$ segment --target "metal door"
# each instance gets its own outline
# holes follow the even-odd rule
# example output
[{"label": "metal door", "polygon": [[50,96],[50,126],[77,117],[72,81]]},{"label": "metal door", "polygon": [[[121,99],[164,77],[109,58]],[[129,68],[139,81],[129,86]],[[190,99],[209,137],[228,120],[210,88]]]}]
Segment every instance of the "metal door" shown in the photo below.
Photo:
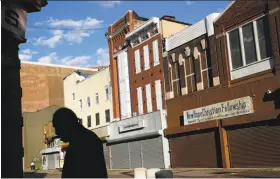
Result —
[{"label": "metal door", "polygon": [[143,140],[141,141],[142,149],[142,153],[143,167],[146,168],[164,168],[164,164],[163,147],[162,140],[161,136],[156,138]]},{"label": "metal door", "polygon": [[130,142],[129,145],[130,161],[130,168],[137,168],[142,167],[142,163],[141,148],[141,141],[133,141],[135,142]]},{"label": "metal door", "polygon": [[227,129],[228,139],[230,154],[231,167],[239,168],[270,167],[280,167],[280,122],[276,120],[268,121],[258,123],[245,125],[241,126],[231,127]]},{"label": "metal door", "polygon": [[130,168],[129,154],[128,143],[120,143],[122,144],[117,144],[110,146],[112,155],[112,168],[115,169],[125,169]]},{"label": "metal door", "polygon": [[48,156],[47,154],[48,162],[48,169],[55,169],[55,155],[53,154],[49,154]]},{"label": "metal door", "polygon": [[210,129],[212,130],[207,130],[196,132],[173,138],[169,139],[171,154],[171,160],[172,168],[216,168],[220,167],[220,156],[219,137],[217,131]]},{"label": "metal door", "polygon": [[106,168],[109,169],[110,167],[110,160],[109,151],[109,147],[105,144],[107,143],[103,143],[103,148],[105,161],[106,163]]}]

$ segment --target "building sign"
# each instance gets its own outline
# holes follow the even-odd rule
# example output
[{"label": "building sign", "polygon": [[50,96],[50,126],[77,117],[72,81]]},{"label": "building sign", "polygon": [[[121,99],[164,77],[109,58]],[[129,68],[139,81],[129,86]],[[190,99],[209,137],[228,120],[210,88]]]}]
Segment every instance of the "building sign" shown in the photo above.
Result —
[{"label": "building sign", "polygon": [[10,5],[10,7],[5,6],[1,6],[1,27],[9,31],[15,35],[15,36],[20,38],[25,39],[26,24],[27,12],[24,10],[14,5]]},{"label": "building sign", "polygon": [[214,104],[203,107],[190,110],[184,111],[184,125],[192,124],[202,122],[227,118],[242,115],[253,113],[253,107],[252,98],[248,96],[246,97],[240,98],[232,100]]},{"label": "building sign", "polygon": [[125,132],[136,130],[144,128],[144,120],[140,120],[142,121],[137,121],[134,123],[125,124],[121,126],[119,126],[119,131],[120,133]]}]

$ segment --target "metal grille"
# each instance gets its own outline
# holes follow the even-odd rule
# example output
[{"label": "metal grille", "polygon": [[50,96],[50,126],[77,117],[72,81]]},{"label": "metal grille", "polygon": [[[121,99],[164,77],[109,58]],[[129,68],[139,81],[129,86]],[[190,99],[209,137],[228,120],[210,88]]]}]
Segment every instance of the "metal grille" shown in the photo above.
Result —
[{"label": "metal grille", "polygon": [[53,154],[49,154],[51,155],[47,155],[48,161],[48,169],[55,169],[55,155]]},{"label": "metal grille", "polygon": [[139,141],[133,141],[135,142],[130,142],[129,144],[130,160],[130,168],[137,168],[142,167],[141,150],[141,142]]},{"label": "metal grille", "polygon": [[107,145],[106,147],[106,143],[103,143],[104,158],[105,158],[106,167],[108,170],[110,166],[109,163],[110,158],[109,155],[109,150]]},{"label": "metal grille", "polygon": [[228,133],[228,141],[229,143],[231,167],[245,168],[260,167],[280,167],[280,124],[277,120],[263,123],[255,124],[255,126],[250,126],[248,125],[237,128],[238,127],[227,129]]},{"label": "metal grille", "polygon": [[164,168],[164,164],[163,149],[162,141],[161,137],[157,137],[159,138],[148,139],[141,141],[142,147],[142,156],[144,168]]},{"label": "metal grille", "polygon": [[182,168],[186,167],[193,168],[219,168],[219,163],[217,155],[217,150],[216,141],[218,137],[213,130],[205,132],[207,131],[198,133],[198,132],[187,135],[174,138],[170,138],[171,161],[173,168]]},{"label": "metal grille", "polygon": [[115,169],[130,168],[129,156],[128,143],[123,143],[121,144],[112,145],[111,147],[112,155],[112,168]]}]

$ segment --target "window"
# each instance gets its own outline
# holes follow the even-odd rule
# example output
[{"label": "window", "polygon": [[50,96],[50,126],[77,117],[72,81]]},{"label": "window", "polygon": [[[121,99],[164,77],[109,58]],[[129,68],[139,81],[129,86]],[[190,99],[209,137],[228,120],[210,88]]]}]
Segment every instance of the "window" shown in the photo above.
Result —
[{"label": "window", "polygon": [[267,70],[272,68],[272,63],[270,62],[271,52],[271,45],[270,43],[268,18],[269,17],[265,16],[260,18],[242,26],[232,31],[227,33],[228,46],[231,69],[232,70],[231,75],[232,79],[236,79],[262,71]]},{"label": "window", "polygon": [[107,85],[105,88],[106,100],[109,100],[109,87]]},{"label": "window", "polygon": [[141,38],[141,41],[143,41],[149,38],[148,34],[144,34]]},{"label": "window", "polygon": [[82,99],[78,100],[80,101],[80,108],[82,108]]},{"label": "window", "polygon": [[110,110],[108,109],[106,110],[105,111],[106,121],[107,123],[110,122]]},{"label": "window", "polygon": [[96,104],[99,104],[99,95],[100,94],[96,93]]},{"label": "window", "polygon": [[90,102],[90,97],[87,98],[88,107],[90,107],[91,103]]},{"label": "window", "polygon": [[156,40],[154,41],[153,42],[153,52],[154,66],[158,65],[159,63],[159,56],[158,41]]},{"label": "window", "polygon": [[100,125],[100,118],[99,113],[97,113],[95,114],[96,120],[96,126]]},{"label": "window", "polygon": [[137,88],[137,92],[138,106],[138,112],[139,114],[143,114],[143,103],[142,92],[142,88],[140,87]]},{"label": "window", "polygon": [[135,66],[136,74],[140,72],[141,72],[141,68],[140,65],[141,67],[140,60],[140,54],[139,49],[134,52],[135,62]]},{"label": "window", "polygon": [[147,110],[148,114],[150,112],[152,112],[152,103],[151,90],[151,86],[152,85],[148,84],[146,86],[146,94],[147,106]]},{"label": "window", "polygon": [[82,125],[82,119],[78,118],[78,122]]},{"label": "window", "polygon": [[156,98],[157,110],[161,110],[162,108],[162,93],[161,82],[160,80],[156,80],[155,83],[156,94]]},{"label": "window", "polygon": [[72,97],[74,101],[75,99],[75,93],[72,93]]},{"label": "window", "polygon": [[146,70],[150,68],[149,59],[149,49],[147,44],[145,47],[144,45],[144,69]]},{"label": "window", "polygon": [[87,119],[87,127],[90,128],[91,126],[91,116],[88,116]]}]

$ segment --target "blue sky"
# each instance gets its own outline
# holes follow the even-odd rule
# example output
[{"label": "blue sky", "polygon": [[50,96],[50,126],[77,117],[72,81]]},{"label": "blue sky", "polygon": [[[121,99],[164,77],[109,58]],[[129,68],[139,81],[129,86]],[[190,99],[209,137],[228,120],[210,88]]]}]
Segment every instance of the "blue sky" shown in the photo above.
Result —
[{"label": "blue sky", "polygon": [[[207,15],[214,12],[221,12],[231,1],[98,1],[93,1],[89,2],[85,1],[71,1],[67,2],[63,1],[49,1],[49,4],[43,8],[41,12],[28,14],[28,18],[26,36],[28,40],[26,44],[20,44],[20,59],[25,60],[46,63],[85,67],[101,65],[105,65],[109,62],[107,41],[104,35],[109,25],[117,20],[121,17],[129,10],[135,10],[138,15],[148,18],[153,17],[161,17],[164,15],[170,15],[175,16],[177,20],[191,23],[195,23]],[[83,29],[93,29],[91,30],[81,30]],[[43,27],[41,28],[33,28],[36,27]]]}]

